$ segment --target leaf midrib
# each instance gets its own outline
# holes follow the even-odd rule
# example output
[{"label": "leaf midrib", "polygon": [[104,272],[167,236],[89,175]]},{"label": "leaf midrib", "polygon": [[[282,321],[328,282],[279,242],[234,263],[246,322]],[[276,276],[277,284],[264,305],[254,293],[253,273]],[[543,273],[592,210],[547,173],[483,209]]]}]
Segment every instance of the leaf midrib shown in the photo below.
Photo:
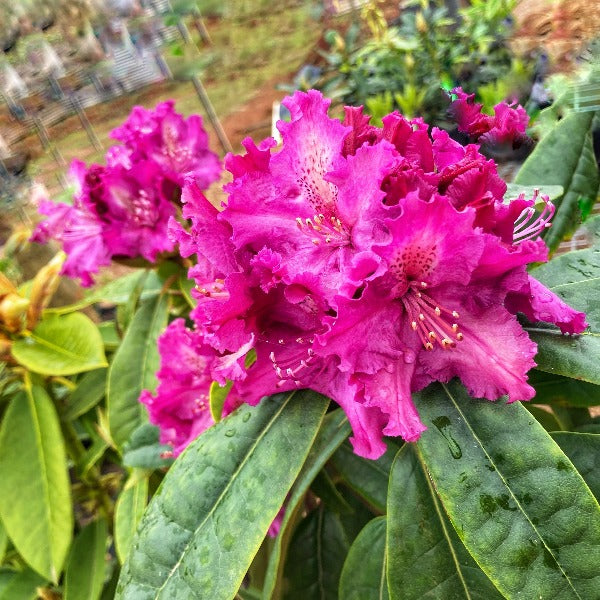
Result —
[{"label": "leaf midrib", "polygon": [[292,391],[275,413],[267,425],[252,444],[242,461],[233,473],[226,485],[208,513],[192,534],[190,541],[186,546],[178,560],[169,573],[160,588],[157,589],[155,600],[158,600],[163,590],[179,567],[192,546],[192,543],[198,533],[204,526],[216,510],[223,498],[234,482],[239,474],[255,451],[259,443],[266,434],[271,428],[280,416],[283,410],[294,396],[296,392]]},{"label": "leaf midrib", "polygon": [[467,418],[459,406],[446,384],[441,384],[444,390],[463,420],[474,439],[494,468],[498,476],[514,501],[520,512],[525,518],[540,540],[545,548],[550,554],[567,582],[573,591],[576,597],[582,600],[567,574],[566,574],[554,553],[548,546],[546,542],[523,508],[521,504],[514,494],[511,488],[508,484],[498,466],[493,460],[485,448],[483,444],[471,426]]}]

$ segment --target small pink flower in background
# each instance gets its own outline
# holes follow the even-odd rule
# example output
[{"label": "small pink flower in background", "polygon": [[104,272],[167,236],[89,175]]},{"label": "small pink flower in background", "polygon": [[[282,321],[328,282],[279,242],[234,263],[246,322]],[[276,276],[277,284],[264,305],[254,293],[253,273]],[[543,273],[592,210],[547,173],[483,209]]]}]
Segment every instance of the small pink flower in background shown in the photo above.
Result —
[{"label": "small pink flower in background", "polygon": [[[494,400],[507,394],[510,401],[531,399],[535,391],[527,382],[527,373],[535,364],[536,347],[515,317],[516,312],[557,324],[564,332],[577,333],[586,327],[584,315],[567,306],[527,273],[527,264],[547,260],[547,248],[539,236],[548,224],[549,211],[536,218],[530,210],[535,201],[522,199],[504,205],[505,183],[498,177],[495,164],[481,155],[476,145],[462,147],[436,128],[430,133],[421,119],[408,120],[396,113],[383,118],[383,129],[372,127],[358,109],[347,109],[345,123],[327,117],[329,102],[317,92],[297,93],[285,100],[292,122],[279,124],[283,145],[277,152],[271,139],[258,146],[246,139],[246,156],[227,158],[226,165],[234,177],[226,189],[230,198],[219,214],[191,182],[184,188],[184,216],[193,222],[188,231],[172,221],[171,231],[186,256],[197,254],[198,263],[189,274],[196,279],[198,304],[192,313],[199,336],[220,358],[210,366],[214,379],[233,379],[236,398],[254,405],[265,395],[301,387],[311,388],[332,398],[345,410],[352,426],[355,452],[374,459],[385,451],[384,434],[415,441],[424,429],[410,395],[433,381],[447,381],[458,375],[473,396]],[[497,109],[496,117],[483,116],[463,95],[464,122],[479,124],[479,137],[495,129],[525,131],[523,121]],[[250,347],[256,351],[256,362],[247,368],[242,359]]]},{"label": "small pink flower in background", "polygon": [[220,177],[220,164],[217,156],[208,149],[208,137],[202,126],[202,118],[195,116],[185,119],[174,111],[173,100],[159,104],[153,112],[136,106],[126,122],[113,132],[113,136],[124,144],[112,147],[106,152],[106,164],[86,166],[82,161],[74,160],[69,173],[76,185],[73,206],[45,201],[40,204],[40,213],[49,217],[38,225],[32,237],[33,241],[45,243],[53,239],[60,242],[68,256],[63,268],[63,274],[80,278],[83,286],[90,286],[99,267],[108,265],[113,258],[143,258],[154,263],[160,254],[174,251],[175,244],[168,235],[168,221],[175,216],[184,181],[189,179],[203,190]]},{"label": "small pink flower in background", "polygon": [[459,131],[466,133],[477,141],[492,144],[505,144],[509,143],[516,147],[522,144],[527,138],[525,132],[530,118],[523,107],[519,105],[510,105],[505,102],[500,103],[495,106],[493,116],[482,113],[482,105],[473,101],[476,95],[463,92],[462,88],[458,87],[452,90],[452,94],[456,95],[457,99],[450,104],[449,112],[457,123]]}]

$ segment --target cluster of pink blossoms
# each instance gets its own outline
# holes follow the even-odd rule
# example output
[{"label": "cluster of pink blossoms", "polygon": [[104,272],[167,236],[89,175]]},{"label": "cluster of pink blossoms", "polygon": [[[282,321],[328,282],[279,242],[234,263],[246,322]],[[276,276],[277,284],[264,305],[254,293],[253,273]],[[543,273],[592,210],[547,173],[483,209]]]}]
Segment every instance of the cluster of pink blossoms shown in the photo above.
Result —
[{"label": "cluster of pink blossoms", "polygon": [[[169,229],[183,256],[197,255],[197,265],[191,269],[198,304],[192,312],[195,330],[186,329],[182,321],[172,323],[161,338],[162,365],[157,396],[143,395],[153,421],[162,428],[162,441],[174,443],[176,454],[212,421],[207,408],[208,382],[234,382],[224,413],[241,403],[257,404],[265,395],[308,387],[333,399],[344,409],[352,426],[354,450],[362,457],[377,458],[385,451],[384,435],[416,441],[424,428],[410,395],[433,382],[459,377],[473,396],[493,400],[507,394],[510,401],[532,399],[535,390],[527,383],[527,373],[535,364],[536,346],[515,317],[518,311],[530,320],[554,323],[565,333],[579,333],[586,327],[585,314],[575,311],[527,273],[527,264],[547,261],[548,249],[540,237],[554,210],[548,200],[541,216],[534,209],[535,200],[520,198],[505,203],[506,185],[498,176],[494,162],[480,154],[476,145],[461,146],[436,127],[431,132],[421,119],[408,120],[396,112],[384,118],[382,128],[371,126],[360,108],[347,108],[343,124],[327,115],[329,103],[316,91],[298,92],[284,102],[292,115],[289,123],[279,122],[283,143],[279,151],[271,138],[257,146],[248,138],[244,143],[247,153],[225,159],[234,181],[227,185],[228,202],[219,213],[192,182],[183,186],[184,215],[192,224],[187,230],[172,218]],[[257,360],[248,367],[244,357],[253,348]]]},{"label": "cluster of pink blossoms", "polygon": [[102,266],[110,264],[111,258],[140,257],[155,263],[158,253],[174,251],[174,244],[167,235],[167,225],[169,218],[175,215],[183,184],[188,180],[200,189],[205,189],[221,175],[218,157],[208,149],[208,138],[199,116],[191,116],[187,120],[174,111],[173,100],[159,104],[153,112],[140,107],[135,107],[126,122],[110,134],[123,145],[112,146],[107,152],[105,165],[94,164],[89,167],[77,159],[71,164],[70,175],[77,185],[72,205],[47,201],[40,202],[39,212],[48,217],[35,229],[32,240],[43,243],[51,239],[60,241],[67,255],[62,274],[80,278],[84,287],[93,284],[92,275]]}]

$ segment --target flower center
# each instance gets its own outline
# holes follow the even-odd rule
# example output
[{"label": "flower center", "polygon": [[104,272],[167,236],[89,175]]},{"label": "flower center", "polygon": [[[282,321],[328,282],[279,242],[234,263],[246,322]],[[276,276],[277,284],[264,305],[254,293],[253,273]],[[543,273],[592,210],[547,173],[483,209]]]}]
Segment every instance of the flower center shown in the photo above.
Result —
[{"label": "flower center", "polygon": [[[270,353],[269,357],[278,378],[277,387],[281,387],[291,380],[297,388],[301,387],[301,382],[298,378],[302,371],[309,368],[315,357],[315,353],[311,348],[307,348],[305,356],[298,361],[290,361],[290,364],[286,365],[279,363],[274,352]],[[282,339],[279,343],[283,343]]]},{"label": "flower center", "polygon": [[[544,203],[544,207],[539,215],[536,217],[535,207],[531,206],[523,210],[514,222],[513,237],[513,243],[518,244],[524,241],[534,239],[541,235],[544,230],[552,225],[551,221],[555,212],[555,207],[546,194],[541,196]],[[532,200],[535,202],[540,194],[537,188],[534,192]]]},{"label": "flower center", "polygon": [[209,284],[204,287],[197,288],[198,293],[209,298],[222,298],[228,300],[231,294],[225,289],[224,280],[222,279],[216,279],[215,281]]},{"label": "flower center", "polygon": [[438,304],[428,295],[422,291],[427,288],[427,282],[411,282],[406,293],[401,299],[410,321],[411,327],[418,335],[426,350],[433,350],[436,343],[444,349],[451,349],[455,347],[456,343],[463,340],[463,335],[459,330],[457,322],[459,318],[458,312],[446,308]]},{"label": "flower center", "polygon": [[158,216],[157,212],[152,201],[149,197],[148,192],[142,189],[138,192],[137,196],[133,198],[131,204],[133,221],[136,225],[141,226],[153,227],[156,223]]},{"label": "flower center", "polygon": [[339,247],[347,245],[350,241],[350,234],[339,219],[333,215],[327,218],[322,214],[317,214],[312,219],[308,218],[303,221],[299,216],[296,220],[299,230],[312,237],[311,242],[317,246],[323,243]]}]

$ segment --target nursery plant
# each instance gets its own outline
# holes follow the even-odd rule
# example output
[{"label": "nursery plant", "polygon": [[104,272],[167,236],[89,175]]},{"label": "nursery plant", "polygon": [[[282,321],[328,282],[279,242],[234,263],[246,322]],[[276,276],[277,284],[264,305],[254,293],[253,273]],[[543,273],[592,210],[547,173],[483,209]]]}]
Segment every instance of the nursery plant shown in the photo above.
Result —
[{"label": "nursery plant", "polygon": [[[507,186],[476,144],[462,145],[421,120],[390,113],[375,127],[359,108],[346,107],[343,123],[328,115],[329,101],[315,90],[285,99],[291,121],[278,123],[283,142],[245,140],[245,155],[227,155],[225,166],[232,176],[224,206],[214,207],[201,192],[219,173],[199,131],[162,104],[153,112],[138,108],[115,134],[121,144],[108,151],[106,164],[73,169],[79,181],[72,206],[48,203],[33,238],[60,241],[64,253],[29,285],[2,284],[0,305],[4,366],[0,439],[0,512],[7,551],[0,576],[0,598],[34,597],[38,586],[42,597],[148,599],[393,598],[595,598],[600,584],[599,425],[589,408],[600,405],[597,289],[600,224],[595,217],[584,222],[588,248],[551,257],[559,242],[581,223],[580,196],[599,193],[598,170],[590,144],[594,113],[574,112],[557,124],[528,158],[516,182]],[[472,97],[456,89],[451,111],[461,128],[479,142],[511,142],[525,134],[524,109],[503,105],[487,116]],[[139,268],[90,292],[74,305],[47,308],[58,270],[87,284],[112,260]],[[117,304],[115,320],[97,324],[81,313],[102,299]]]}]

